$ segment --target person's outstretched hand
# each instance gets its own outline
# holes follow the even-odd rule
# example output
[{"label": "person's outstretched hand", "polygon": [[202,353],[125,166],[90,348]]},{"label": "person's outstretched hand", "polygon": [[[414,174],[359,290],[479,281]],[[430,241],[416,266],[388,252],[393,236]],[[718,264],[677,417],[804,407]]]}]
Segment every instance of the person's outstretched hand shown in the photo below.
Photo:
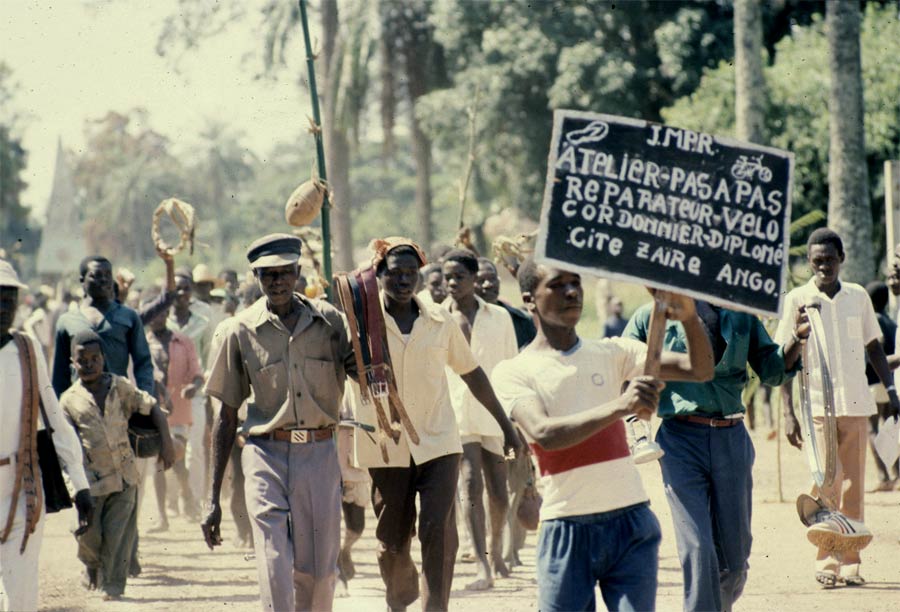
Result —
[{"label": "person's outstretched hand", "polygon": [[206,518],[201,524],[201,528],[206,542],[211,551],[222,543],[221,530],[220,526],[221,520],[221,506],[217,503],[212,505],[210,510]]}]

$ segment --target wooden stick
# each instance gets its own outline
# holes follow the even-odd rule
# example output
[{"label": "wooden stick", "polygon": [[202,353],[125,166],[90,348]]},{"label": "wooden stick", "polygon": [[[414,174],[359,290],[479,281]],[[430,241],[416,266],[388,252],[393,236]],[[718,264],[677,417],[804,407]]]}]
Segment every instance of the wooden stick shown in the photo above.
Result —
[{"label": "wooden stick", "polygon": [[470,134],[469,135],[469,143],[467,165],[465,173],[459,184],[459,206],[458,229],[464,228],[464,214],[468,187],[476,158],[475,144],[476,136],[476,122],[478,106],[480,94],[480,87],[476,85],[474,100],[468,110]]},{"label": "wooden stick", "polygon": [[666,325],[666,310],[668,305],[665,299],[654,297],[654,305],[651,316],[647,339],[647,354],[644,371],[644,375],[658,377],[660,372],[662,351]]}]

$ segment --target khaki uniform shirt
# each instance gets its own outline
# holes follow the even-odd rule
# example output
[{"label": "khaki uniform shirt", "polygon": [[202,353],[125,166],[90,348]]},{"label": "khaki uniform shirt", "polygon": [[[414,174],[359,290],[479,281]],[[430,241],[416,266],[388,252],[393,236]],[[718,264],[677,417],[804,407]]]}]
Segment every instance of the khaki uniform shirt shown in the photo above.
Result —
[{"label": "khaki uniform shirt", "polygon": [[335,424],[338,420],[347,369],[355,372],[355,362],[344,319],[340,312],[326,302],[314,302],[296,294],[303,307],[295,329],[290,332],[275,314],[269,311],[265,296],[217,329],[221,334],[221,346],[213,357],[205,393],[236,409],[253,393],[255,401],[250,405],[242,429],[245,435],[261,435],[277,429],[315,429]]},{"label": "khaki uniform shirt", "polygon": [[[354,437],[356,444],[356,464],[361,467],[409,467],[411,456],[417,466],[436,458],[462,451],[456,416],[451,403],[445,368],[449,368],[458,375],[468,374],[479,366],[459,326],[447,310],[438,305],[426,305],[415,296],[420,313],[415,322],[407,341],[394,320],[388,313],[384,314],[389,350],[400,398],[420,438],[419,445],[411,444],[404,428],[398,445],[388,439],[389,463],[384,463],[379,448],[368,435],[358,433]],[[356,419],[362,423],[377,424],[374,403],[359,404]],[[378,440],[376,433],[371,436]]]},{"label": "khaki uniform shirt", "polygon": [[121,491],[128,485],[137,485],[139,478],[134,455],[128,439],[128,420],[135,412],[148,416],[157,402],[151,395],[138,389],[128,380],[112,374],[112,381],[105,403],[105,408],[102,414],[91,392],[84,387],[80,381],[76,381],[60,398],[60,407],[75,428],[80,439],[84,458],[84,469],[88,479],[91,495],[97,497]]}]

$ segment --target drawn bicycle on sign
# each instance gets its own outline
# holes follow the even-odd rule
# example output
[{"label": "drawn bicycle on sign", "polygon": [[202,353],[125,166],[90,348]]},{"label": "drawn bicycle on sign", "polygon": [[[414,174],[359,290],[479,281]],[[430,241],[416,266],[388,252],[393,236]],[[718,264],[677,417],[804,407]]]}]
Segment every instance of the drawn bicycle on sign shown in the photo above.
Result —
[{"label": "drawn bicycle on sign", "polygon": [[771,170],[762,164],[763,154],[749,157],[745,155],[741,155],[733,165],[731,169],[731,174],[735,179],[744,180],[753,180],[755,175],[763,182],[767,183],[771,181],[773,177]]}]

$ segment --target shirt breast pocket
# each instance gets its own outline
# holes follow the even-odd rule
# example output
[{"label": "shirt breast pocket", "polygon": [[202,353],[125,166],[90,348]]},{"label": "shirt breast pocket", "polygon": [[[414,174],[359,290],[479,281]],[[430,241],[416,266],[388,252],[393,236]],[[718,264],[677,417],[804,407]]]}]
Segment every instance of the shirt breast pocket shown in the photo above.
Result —
[{"label": "shirt breast pocket", "polygon": [[286,397],[286,373],[285,366],[283,361],[278,361],[260,368],[256,374],[253,389],[257,403],[261,408],[270,410],[275,409],[282,404]]},{"label": "shirt breast pocket", "polygon": [[848,316],[846,319],[847,332],[849,339],[858,340],[862,339],[862,325],[861,318],[857,316]]},{"label": "shirt breast pocket", "polygon": [[327,407],[338,398],[336,374],[334,362],[330,360],[307,357],[304,361],[304,369],[303,374],[313,398],[323,407]]}]

